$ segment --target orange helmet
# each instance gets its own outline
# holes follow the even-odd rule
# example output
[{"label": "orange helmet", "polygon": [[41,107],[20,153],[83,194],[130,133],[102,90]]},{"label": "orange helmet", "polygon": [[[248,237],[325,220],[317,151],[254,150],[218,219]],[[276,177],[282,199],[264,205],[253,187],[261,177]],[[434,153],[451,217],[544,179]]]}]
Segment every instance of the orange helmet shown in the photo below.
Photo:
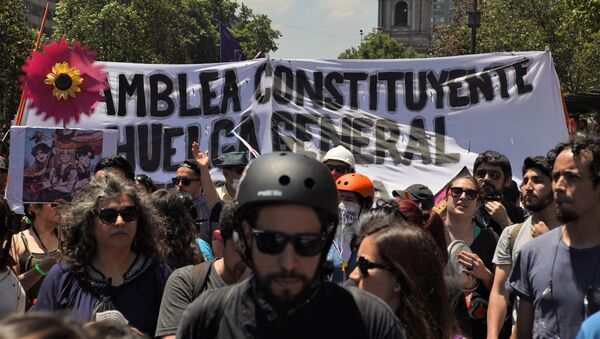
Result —
[{"label": "orange helmet", "polygon": [[349,173],[351,174],[346,174],[340,177],[336,180],[336,186],[338,191],[347,191],[354,192],[358,194],[363,198],[368,199],[373,203],[374,197],[374,187],[372,181],[366,176],[361,174],[355,173]]}]

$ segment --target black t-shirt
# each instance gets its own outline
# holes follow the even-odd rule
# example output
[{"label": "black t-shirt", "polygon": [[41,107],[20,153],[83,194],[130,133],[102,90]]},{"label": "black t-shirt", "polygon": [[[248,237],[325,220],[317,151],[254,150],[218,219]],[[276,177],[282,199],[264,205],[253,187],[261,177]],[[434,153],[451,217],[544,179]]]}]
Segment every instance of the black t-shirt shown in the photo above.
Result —
[{"label": "black t-shirt", "polygon": [[[504,227],[501,226],[493,220],[487,211],[483,203],[477,210],[475,215],[475,219],[476,223],[482,227],[487,228],[492,228],[498,237],[501,234]],[[528,216],[527,212],[523,209],[507,201],[501,201],[502,205],[506,208],[508,217],[510,218],[513,224],[523,222]]]},{"label": "black t-shirt", "polygon": [[390,308],[379,299],[363,291],[353,287],[345,288],[333,283],[323,282],[310,299],[292,313],[282,314],[266,311],[268,305],[258,296],[255,277],[241,284],[204,292],[186,310],[180,327],[177,334],[177,338],[329,338],[374,338],[405,338],[404,330],[399,321]]},{"label": "black t-shirt", "polygon": [[[480,257],[487,269],[494,273],[495,269],[494,265],[492,261],[494,252],[499,238],[491,228],[483,228],[477,237],[470,246],[471,250]],[[487,326],[484,321],[481,321],[473,318],[471,322],[472,334],[473,339],[486,338],[487,334]],[[475,291],[477,295],[484,299],[486,303],[489,302],[489,292],[481,282]]]}]

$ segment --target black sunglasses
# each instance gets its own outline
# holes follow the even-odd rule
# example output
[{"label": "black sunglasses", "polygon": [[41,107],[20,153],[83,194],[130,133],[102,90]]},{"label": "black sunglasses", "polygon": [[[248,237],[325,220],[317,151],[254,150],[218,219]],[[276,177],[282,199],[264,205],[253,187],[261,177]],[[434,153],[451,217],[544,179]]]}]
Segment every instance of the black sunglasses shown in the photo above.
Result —
[{"label": "black sunglasses", "polygon": [[463,193],[465,193],[468,200],[474,200],[477,198],[478,194],[477,190],[463,188],[461,187],[451,187],[449,190],[451,195],[455,198],[457,199],[461,197]]},{"label": "black sunglasses", "polygon": [[120,215],[124,222],[129,222],[133,221],[137,219],[139,215],[137,206],[129,206],[123,208],[119,210],[114,208],[104,208],[96,211],[95,213],[104,224],[114,224],[116,221],[118,216]]},{"label": "black sunglasses", "polygon": [[187,186],[193,181],[200,181],[201,179],[190,178],[184,177],[174,177],[176,178],[172,178],[172,182],[174,185],[178,185],[180,181],[181,182],[183,186]]},{"label": "black sunglasses", "polygon": [[351,171],[350,167],[341,165],[327,165],[328,169],[331,171],[335,170],[338,173],[344,174],[348,173],[352,172]]},{"label": "black sunglasses", "polygon": [[394,272],[394,268],[390,265],[370,262],[367,258],[361,256],[359,257],[358,257],[356,262],[362,276],[364,277],[368,277],[369,273],[368,272],[369,269],[378,268],[384,269],[389,271]]},{"label": "black sunglasses", "polygon": [[481,179],[485,178],[486,174],[490,176],[493,180],[497,180],[500,178],[501,174],[499,171],[495,170],[478,169],[475,173],[475,176],[480,179]]},{"label": "black sunglasses", "polygon": [[299,255],[308,257],[310,256],[314,256],[320,253],[324,242],[324,237],[319,234],[299,234],[291,236],[282,233],[262,230],[258,230],[254,229],[253,232],[256,240],[257,248],[262,252],[268,254],[277,254],[283,251],[287,244],[291,242],[295,250]]}]

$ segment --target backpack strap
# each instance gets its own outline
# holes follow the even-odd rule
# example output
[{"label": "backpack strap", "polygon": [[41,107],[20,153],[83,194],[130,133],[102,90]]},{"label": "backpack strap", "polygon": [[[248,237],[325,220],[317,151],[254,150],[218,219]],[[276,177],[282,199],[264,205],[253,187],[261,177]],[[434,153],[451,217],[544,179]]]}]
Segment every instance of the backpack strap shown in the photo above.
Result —
[{"label": "backpack strap", "polygon": [[193,299],[196,299],[206,288],[207,283],[209,274],[215,260],[214,258],[213,260],[201,263],[193,266],[192,270],[193,284]]},{"label": "backpack strap", "polygon": [[514,251],[514,247],[516,240],[517,237],[524,223],[524,222],[516,224],[510,231],[509,234],[509,240],[511,256]]}]

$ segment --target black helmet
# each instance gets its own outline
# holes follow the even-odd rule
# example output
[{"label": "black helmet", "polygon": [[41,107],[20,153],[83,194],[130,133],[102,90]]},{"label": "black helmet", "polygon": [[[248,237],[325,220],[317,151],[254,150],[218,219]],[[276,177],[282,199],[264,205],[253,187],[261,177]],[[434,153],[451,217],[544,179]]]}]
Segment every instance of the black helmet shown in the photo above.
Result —
[{"label": "black helmet", "polygon": [[289,152],[278,152],[263,155],[251,162],[243,175],[237,193],[238,210],[235,215],[236,222],[238,229],[233,232],[233,239],[237,250],[241,257],[248,266],[254,269],[248,241],[240,228],[248,213],[263,205],[278,203],[289,203],[302,205],[315,209],[327,234],[320,260],[321,264],[321,276],[325,276],[330,273],[331,269],[325,262],[334,237],[339,217],[339,197],[334,179],[326,166],[322,163],[306,156]]},{"label": "black helmet", "polygon": [[264,155],[252,161],[244,174],[237,192],[238,210],[236,214],[236,219],[241,222],[249,211],[258,206],[271,203],[290,203],[302,205],[313,208],[320,215],[324,217],[326,222],[332,224],[337,223],[339,216],[338,211],[339,199],[334,179],[325,165],[318,161],[303,155],[287,152],[277,152]]}]

